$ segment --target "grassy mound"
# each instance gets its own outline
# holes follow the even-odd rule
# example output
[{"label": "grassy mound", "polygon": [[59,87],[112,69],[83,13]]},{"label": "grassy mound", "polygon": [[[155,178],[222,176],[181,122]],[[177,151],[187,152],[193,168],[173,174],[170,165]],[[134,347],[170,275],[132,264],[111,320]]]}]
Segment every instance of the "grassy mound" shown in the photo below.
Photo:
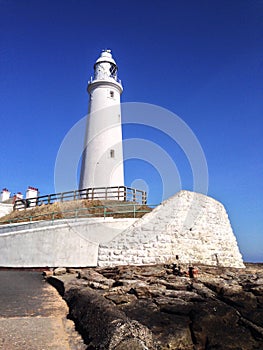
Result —
[{"label": "grassy mound", "polygon": [[44,205],[39,206],[22,210],[18,210],[11,212],[11,213],[0,218],[0,225],[4,224],[13,223],[46,220],[53,220],[65,218],[72,218],[77,217],[81,218],[86,217],[99,217],[110,216],[116,218],[129,218],[134,217],[138,218],[143,216],[147,212],[151,211],[151,208],[145,205],[141,205],[124,202],[117,202],[112,201],[111,203],[105,203],[99,200],[73,200],[75,201],[60,202],[56,202],[52,204]]}]

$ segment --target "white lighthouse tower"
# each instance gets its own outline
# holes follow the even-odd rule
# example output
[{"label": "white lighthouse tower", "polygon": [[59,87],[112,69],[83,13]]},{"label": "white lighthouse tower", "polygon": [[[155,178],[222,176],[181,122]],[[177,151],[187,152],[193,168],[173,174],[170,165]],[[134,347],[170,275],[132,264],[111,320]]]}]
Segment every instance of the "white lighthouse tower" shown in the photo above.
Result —
[{"label": "white lighthouse tower", "polygon": [[82,162],[79,189],[102,187],[124,186],[123,152],[122,145],[121,111],[120,104],[120,96],[123,90],[122,84],[117,76],[117,66],[115,61],[112,57],[111,50],[103,50],[100,56],[97,60],[94,66],[94,78],[88,84],[87,90],[90,96],[89,103],[89,109]]}]

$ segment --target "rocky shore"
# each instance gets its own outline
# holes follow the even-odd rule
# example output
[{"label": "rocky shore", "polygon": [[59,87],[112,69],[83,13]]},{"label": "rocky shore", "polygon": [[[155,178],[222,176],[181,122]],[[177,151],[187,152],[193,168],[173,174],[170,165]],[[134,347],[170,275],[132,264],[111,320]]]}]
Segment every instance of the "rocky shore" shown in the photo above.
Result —
[{"label": "rocky shore", "polygon": [[189,266],[182,266],[178,269],[178,265],[172,265],[136,266],[124,266],[101,268],[71,269],[56,269],[54,273],[49,271],[45,273],[48,281],[57,288],[69,306],[69,316],[75,323],[85,342],[87,349],[136,350],[144,349],[203,350],[263,350],[263,264],[247,264],[245,269],[226,268],[203,266],[196,266],[194,270],[189,273]]}]

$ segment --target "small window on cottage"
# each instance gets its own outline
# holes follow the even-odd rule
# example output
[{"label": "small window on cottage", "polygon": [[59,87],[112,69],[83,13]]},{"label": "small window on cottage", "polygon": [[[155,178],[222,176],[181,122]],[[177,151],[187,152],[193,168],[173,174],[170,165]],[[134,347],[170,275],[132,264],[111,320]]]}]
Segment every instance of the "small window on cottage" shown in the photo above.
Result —
[{"label": "small window on cottage", "polygon": [[110,97],[113,98],[114,96],[114,91],[110,91]]},{"label": "small window on cottage", "polygon": [[112,148],[110,151],[110,157],[113,158],[115,157],[115,152]]}]

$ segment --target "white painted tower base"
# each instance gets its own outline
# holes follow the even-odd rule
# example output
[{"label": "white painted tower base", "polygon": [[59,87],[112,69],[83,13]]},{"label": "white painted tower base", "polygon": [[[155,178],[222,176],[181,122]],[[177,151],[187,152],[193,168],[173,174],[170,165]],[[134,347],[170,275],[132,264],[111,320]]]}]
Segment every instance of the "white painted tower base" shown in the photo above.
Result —
[{"label": "white painted tower base", "polygon": [[105,187],[124,186],[123,152],[122,145],[121,111],[120,104],[120,96],[123,90],[121,83],[117,77],[117,67],[116,63],[112,57],[110,50],[104,50],[94,65],[94,78],[88,83],[88,91],[90,96],[89,109],[86,132],[80,179],[80,189],[88,188]]}]

